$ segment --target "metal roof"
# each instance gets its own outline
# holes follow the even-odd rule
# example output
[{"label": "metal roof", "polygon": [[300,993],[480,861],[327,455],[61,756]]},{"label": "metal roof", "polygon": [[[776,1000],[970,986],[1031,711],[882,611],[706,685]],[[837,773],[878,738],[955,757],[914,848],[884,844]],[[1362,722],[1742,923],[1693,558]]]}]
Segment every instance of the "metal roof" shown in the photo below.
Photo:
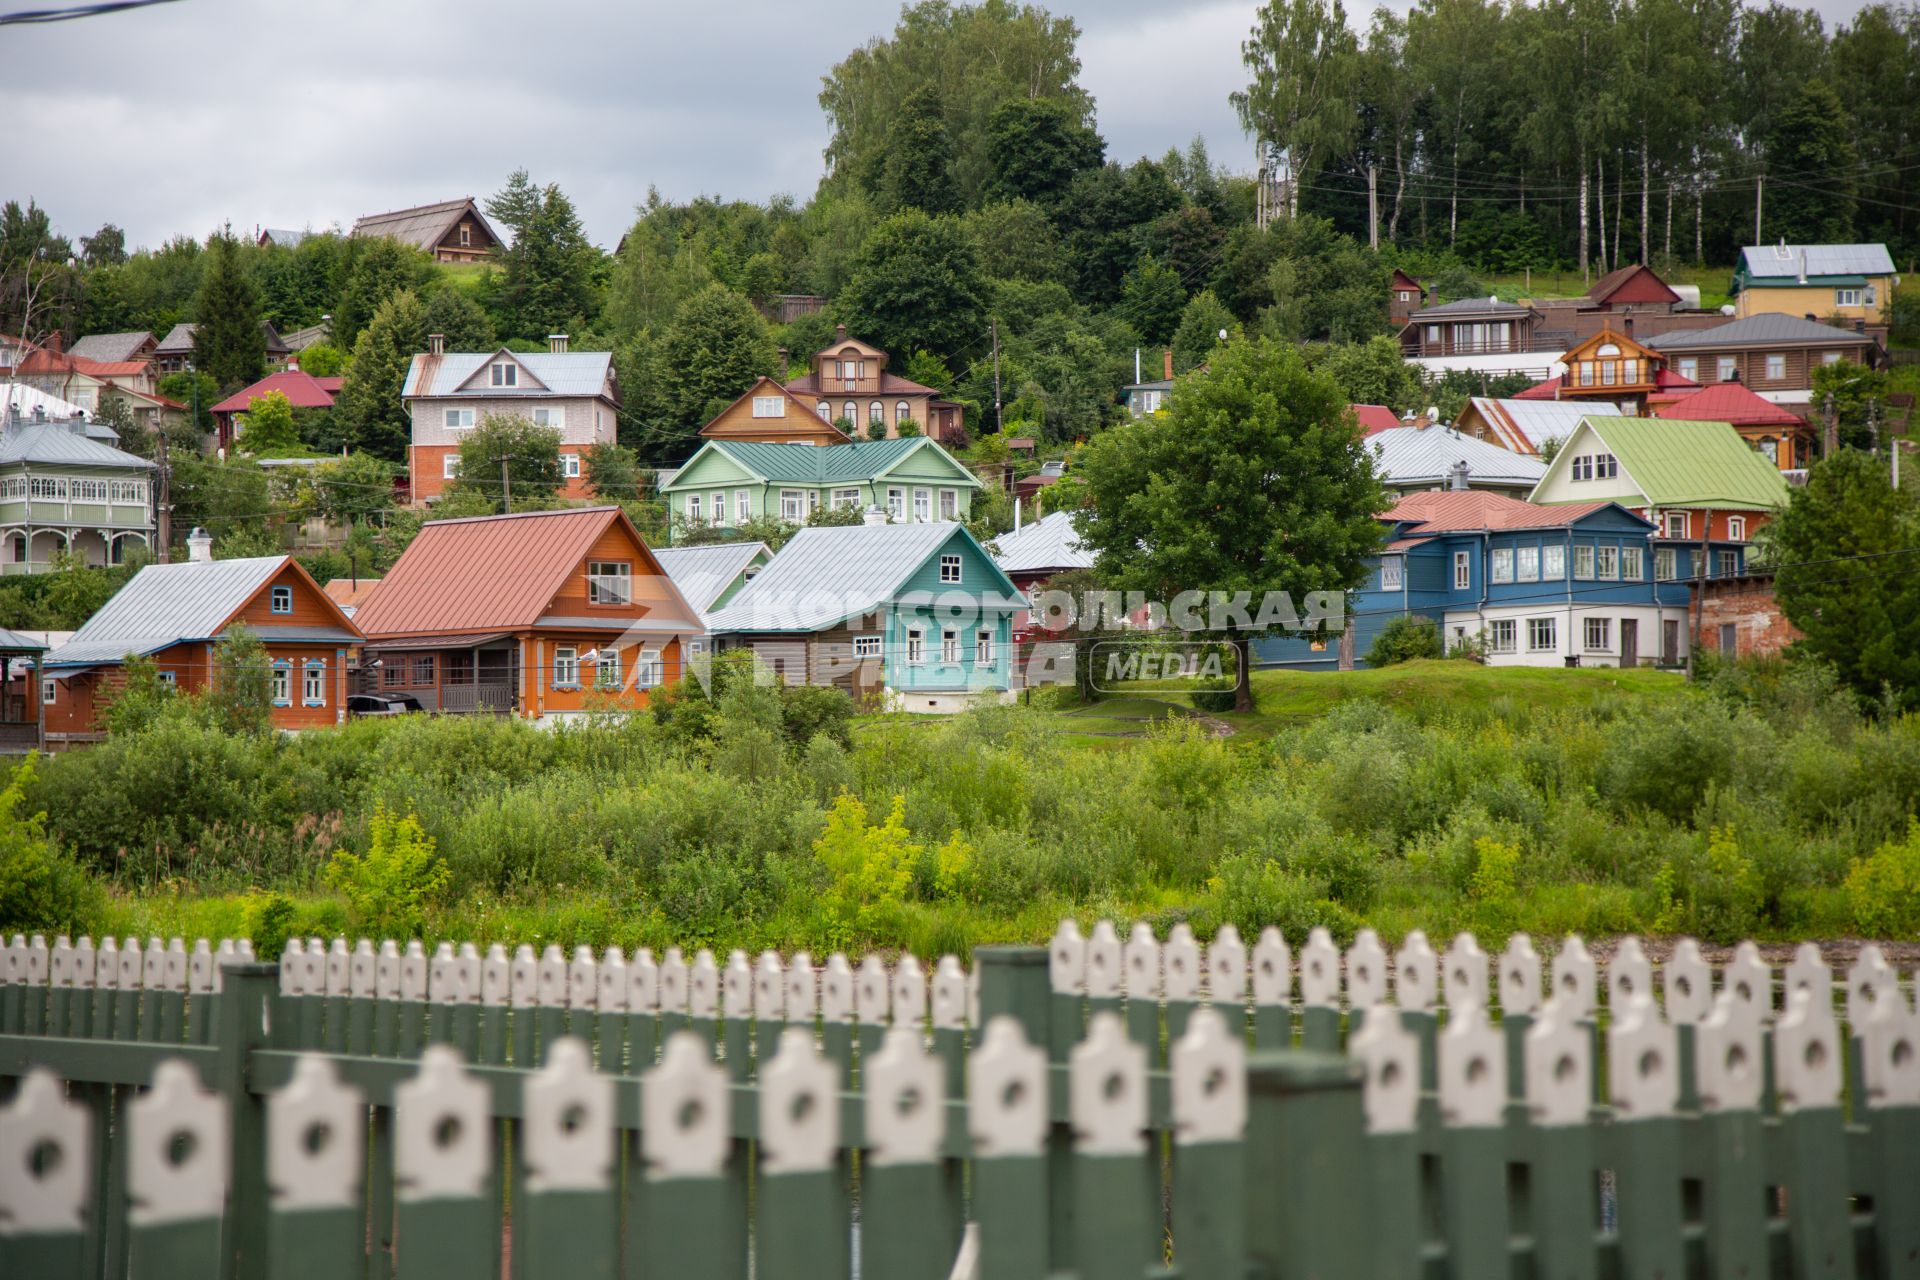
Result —
[{"label": "metal roof", "polygon": [[[930,437],[918,436],[824,446],[715,439],[707,441],[700,452],[715,449],[752,473],[771,482],[825,484],[871,480],[882,475],[919,449],[933,449],[951,464],[956,474],[952,482],[979,488],[980,481]],[[670,489],[689,468],[683,465],[673,482],[661,486]]]},{"label": "metal roof", "polygon": [[338,386],[338,379],[322,380],[301,370],[282,370],[270,374],[212,406],[208,413],[245,413],[254,401],[275,392],[284,395],[293,408],[332,408],[335,403],[335,391],[327,389],[326,382],[333,381]]},{"label": "metal roof", "polygon": [[1645,345],[1663,351],[1768,344],[1805,345],[1819,343],[1844,343],[1855,345],[1871,342],[1871,338],[1856,332],[1781,313],[1764,313],[1706,329],[1673,331],[1646,339]]},{"label": "metal roof", "polygon": [[[729,604],[707,617],[711,632],[814,632],[871,612],[899,593],[909,577],[937,552],[957,540],[974,541],[959,523],[924,523],[805,528],[795,535],[757,576]],[[1019,599],[1017,587],[1001,573],[998,585],[1012,602]]]},{"label": "metal roof", "polygon": [[35,423],[8,429],[0,439],[0,466],[14,463],[142,470],[155,470],[154,463],[95,439],[62,423]]},{"label": "metal roof", "polygon": [[[175,325],[157,345],[155,354],[190,355],[193,349],[196,324],[189,322],[182,322]],[[267,340],[267,350],[271,353],[288,351],[285,341],[271,323],[263,319],[260,323]]]},{"label": "metal roof", "polygon": [[655,556],[686,599],[704,614],[758,558],[772,554],[766,544],[759,541],[737,541],[656,550]]},{"label": "metal roof", "polygon": [[1528,313],[1532,308],[1519,304],[1504,302],[1495,297],[1458,299],[1426,308],[1411,314],[1410,321],[1422,321],[1433,318],[1459,317],[1480,314],[1499,315]]},{"label": "metal roof", "polygon": [[1416,535],[1450,532],[1568,526],[1615,503],[1604,501],[1569,504],[1542,505],[1486,491],[1439,491],[1406,494],[1386,513],[1385,518],[1417,525],[1411,532]]},{"label": "metal roof", "polygon": [[1741,251],[1741,266],[1750,279],[1764,284],[1796,283],[1803,269],[1808,276],[1853,275],[1874,276],[1895,274],[1896,267],[1885,244],[1781,245],[1744,247]]},{"label": "metal roof", "polygon": [[[403,398],[467,396],[478,398],[509,398],[553,395],[600,396],[606,391],[611,362],[611,352],[514,353],[503,348],[488,352],[448,352],[440,356],[417,354],[412,357],[401,394]],[[518,363],[538,384],[508,387],[476,386],[462,390],[462,385],[488,364],[503,358]]]},{"label": "metal roof", "polygon": [[291,248],[297,247],[312,233],[304,230],[299,230],[276,228],[264,228],[260,234],[260,239],[282,247]]},{"label": "metal roof", "polygon": [[215,637],[226,622],[289,561],[289,556],[276,556],[145,566],[63,645],[47,656],[52,665],[95,665],[122,661],[130,655],[151,653],[181,641],[207,640]]},{"label": "metal roof", "polygon": [[67,352],[74,357],[109,363],[133,361],[140,348],[153,339],[151,331],[142,331],[89,335],[77,339]]},{"label": "metal roof", "polygon": [[0,629],[0,651],[13,652],[37,652],[46,650],[48,645],[28,634],[8,629]]},{"label": "metal roof", "polygon": [[[1618,460],[1622,473],[1633,482],[1649,507],[1706,507],[1763,510],[1783,507],[1788,499],[1787,485],[1777,468],[1724,422],[1680,421],[1656,418],[1601,418],[1586,425]],[[1562,450],[1549,472],[1568,463],[1569,450]]]},{"label": "metal roof", "polygon": [[46,418],[62,420],[86,416],[86,411],[79,406],[27,383],[13,382],[5,385],[0,394],[0,410],[10,409],[24,421],[37,412],[44,412]]},{"label": "metal roof", "polygon": [[1537,454],[1548,441],[1563,440],[1574,431],[1584,416],[1621,416],[1618,406],[1606,401],[1541,401],[1474,397],[1469,402],[1487,424],[1500,445],[1512,451]]},{"label": "metal roof", "polygon": [[433,249],[468,212],[495,243],[503,243],[470,197],[364,216],[357,220],[350,235],[357,237],[389,237],[429,251]]},{"label": "metal roof", "polygon": [[988,545],[995,561],[1002,570],[1011,574],[1091,568],[1095,557],[1080,544],[1070,512],[1056,511],[1017,530],[999,535]]},{"label": "metal roof", "polygon": [[1727,422],[1736,426],[1770,426],[1796,428],[1808,425],[1799,416],[1759,395],[1740,383],[1721,383],[1684,397],[1654,411],[1654,417],[1674,420]]},{"label": "metal roof", "polygon": [[1546,465],[1533,455],[1523,454],[1438,426],[1423,428],[1403,426],[1376,432],[1366,438],[1366,446],[1374,452],[1376,470],[1387,485],[1395,487],[1448,482],[1457,463],[1466,462],[1469,481],[1531,487],[1545,474]]},{"label": "metal roof", "polygon": [[[593,545],[617,522],[632,527],[618,507],[603,506],[428,522],[383,578],[381,585],[356,611],[355,624],[371,638],[419,634],[515,630],[537,626],[569,576],[579,570]],[[639,557],[632,570],[636,579],[658,574],[668,597],[648,618],[684,622],[690,630],[699,628],[698,615],[658,567],[636,530],[631,533]]]}]

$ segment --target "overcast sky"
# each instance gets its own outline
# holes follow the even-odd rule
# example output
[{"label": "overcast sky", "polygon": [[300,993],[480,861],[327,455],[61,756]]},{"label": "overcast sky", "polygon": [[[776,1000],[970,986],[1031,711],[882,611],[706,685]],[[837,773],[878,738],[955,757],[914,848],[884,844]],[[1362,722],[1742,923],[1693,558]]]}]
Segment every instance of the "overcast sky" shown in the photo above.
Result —
[{"label": "overcast sky", "polygon": [[[179,232],[201,237],[224,221],[249,233],[257,226],[323,229],[369,213],[497,190],[516,166],[572,195],[593,241],[611,247],[652,184],[671,200],[706,194],[759,200],[783,191],[804,200],[816,186],[828,130],[816,101],[822,74],[851,49],[893,28],[898,0],[705,0],[701,3],[531,4],[481,0],[186,0],[72,23],[0,28],[10,66],[41,69],[0,86],[0,110],[11,124],[4,196],[36,199],[75,238],[111,221],[126,229],[130,246],[152,246]],[[1083,83],[1095,97],[1110,156],[1125,161],[1204,135],[1217,163],[1245,169],[1250,153],[1226,99],[1244,80],[1238,49],[1258,7],[1254,0],[1084,0],[1048,6],[1078,16]],[[1830,23],[1859,9],[1859,0],[1811,0]],[[1348,0],[1360,26],[1370,5]],[[0,0],[0,9],[26,8],[30,0]]]}]

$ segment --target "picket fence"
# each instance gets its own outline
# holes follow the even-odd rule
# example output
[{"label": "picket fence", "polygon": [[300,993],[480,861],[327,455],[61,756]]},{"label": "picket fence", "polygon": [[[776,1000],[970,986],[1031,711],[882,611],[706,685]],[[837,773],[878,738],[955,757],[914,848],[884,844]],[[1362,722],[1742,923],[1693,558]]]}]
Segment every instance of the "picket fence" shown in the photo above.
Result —
[{"label": "picket fence", "polygon": [[256,963],[246,941],[12,939],[0,988],[0,1277],[607,1280],[637,1278],[1096,1280],[1395,1277],[1920,1277],[1920,1019],[1898,974],[1867,946],[1839,984],[1812,946],[1776,975],[1749,943],[1716,973],[1687,941],[1656,972],[1637,940],[1624,940],[1603,972],[1574,937],[1545,965],[1524,936],[1493,959],[1465,934],[1439,955],[1416,933],[1391,957],[1369,931],[1343,953],[1318,929],[1295,954],[1275,929],[1247,948],[1229,927],[1203,950],[1186,928],[1081,931],[1069,920],[1047,948],[979,948],[970,973],[945,956],[927,973],[916,958],[761,956],[604,951],[307,940],[290,943],[277,966]]}]

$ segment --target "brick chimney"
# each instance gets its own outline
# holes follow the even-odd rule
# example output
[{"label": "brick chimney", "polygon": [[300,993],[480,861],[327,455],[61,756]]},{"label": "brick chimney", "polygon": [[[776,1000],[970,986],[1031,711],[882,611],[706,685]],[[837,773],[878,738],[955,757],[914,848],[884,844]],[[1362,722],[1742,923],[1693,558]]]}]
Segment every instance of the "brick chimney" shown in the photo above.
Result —
[{"label": "brick chimney", "polygon": [[842,323],[836,325],[834,339],[835,343],[847,341],[848,337],[848,331],[846,325]]},{"label": "brick chimney", "polygon": [[51,353],[58,354],[62,352],[64,343],[63,332],[56,329],[47,338],[44,344],[45,349]]},{"label": "brick chimney", "polygon": [[436,357],[444,355],[445,349],[445,335],[441,333],[433,333],[428,336],[429,353]]},{"label": "brick chimney", "polygon": [[1173,353],[1170,348],[1164,350],[1164,378],[1171,381],[1174,377]]},{"label": "brick chimney", "polygon": [[298,355],[290,355],[287,361],[286,370],[289,372],[298,372],[299,368]]},{"label": "brick chimney", "polygon": [[548,338],[550,354],[565,354],[568,350],[569,335],[563,334],[550,334]]}]

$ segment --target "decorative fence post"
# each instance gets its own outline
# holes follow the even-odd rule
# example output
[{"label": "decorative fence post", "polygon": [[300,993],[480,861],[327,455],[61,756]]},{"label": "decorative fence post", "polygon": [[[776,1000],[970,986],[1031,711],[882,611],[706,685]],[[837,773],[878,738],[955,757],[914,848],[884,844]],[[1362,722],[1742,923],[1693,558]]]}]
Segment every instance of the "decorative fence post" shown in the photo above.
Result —
[{"label": "decorative fence post", "polygon": [[1706,1200],[1702,1207],[1706,1225],[1705,1247],[1709,1274],[1721,1280],[1767,1274],[1769,1263],[1765,1215],[1760,1104],[1762,1096],[1762,1042],[1756,1007],[1727,987],[1720,992],[1710,1013],[1698,1026],[1695,1044],[1695,1086],[1703,1116]]},{"label": "decorative fence post", "polygon": [[1781,1111],[1781,1134],[1785,1154],[1788,1233],[1795,1277],[1810,1278],[1841,1277],[1853,1272],[1853,1247],[1849,1215],[1850,1191],[1840,1099],[1842,1064],[1838,1033],[1833,1017],[1830,975],[1821,964],[1818,974],[1789,974],[1787,1011],[1776,1027],[1774,1040],[1775,1080]]},{"label": "decorative fence post", "polygon": [[761,1163],[756,1238],[757,1274],[767,1280],[805,1280],[850,1274],[849,1224],[835,1166],[840,1121],[837,1071],[833,1063],[816,1052],[811,1025],[784,1030],[778,1052],[761,1061],[759,1097]]},{"label": "decorative fence post", "polygon": [[1369,1176],[1363,1188],[1369,1210],[1367,1233],[1372,1240],[1370,1274],[1381,1280],[1416,1280],[1420,1273],[1421,1193],[1416,1135],[1420,1098],[1420,1047],[1417,1037],[1405,1027],[1399,1010],[1390,1004],[1375,1004],[1349,1041],[1348,1051],[1364,1070],[1365,1153]]},{"label": "decorative fence post", "polygon": [[1292,990],[1291,952],[1278,927],[1268,926],[1257,941],[1250,957],[1251,982],[1254,1005],[1254,1044],[1257,1049],[1282,1049],[1292,1046],[1292,1035],[1290,1002]]},{"label": "decorative fence post", "polygon": [[226,1099],[228,1110],[229,1159],[227,1163],[232,1189],[223,1228],[221,1280],[254,1280],[267,1274],[266,1124],[263,1100],[248,1088],[248,1070],[254,1051],[271,1043],[277,1025],[285,1021],[278,1006],[278,973],[275,965],[243,959],[238,951],[219,968],[222,987],[218,1011],[214,1071],[209,1084]]},{"label": "decorative fence post", "polygon": [[641,1085],[643,1146],[647,1167],[643,1225],[637,1236],[631,1223],[627,1234],[646,1260],[645,1276],[662,1280],[701,1276],[727,1280],[745,1275],[744,1222],[739,1216],[724,1169],[732,1146],[728,1081],[724,1069],[712,1061],[708,1043],[697,1033],[681,1029],[666,1041],[660,1063],[645,1074]]},{"label": "decorative fence post", "polygon": [[525,1145],[525,1201],[516,1201],[514,1254],[525,1252],[530,1274],[550,1274],[576,1280],[615,1280],[619,1232],[614,1183],[614,1079],[594,1073],[589,1049],[584,1039],[570,1035],[556,1038],[545,1047],[547,1062],[524,1083],[522,1139]]},{"label": "decorative fence post", "polygon": [[219,1274],[223,1212],[228,1188],[229,1128],[225,1099],[202,1087],[198,1074],[182,1061],[166,1061],[156,1068],[151,1089],[129,1105],[127,1118],[130,1256],[134,1276],[213,1276]]},{"label": "decorative fence post", "polygon": [[1536,1272],[1544,1280],[1592,1280],[1599,1273],[1595,1242],[1595,1198],[1593,1188],[1593,1138],[1590,1113],[1592,1095],[1592,1039],[1559,996],[1554,996],[1531,1022],[1523,1047],[1524,1096],[1533,1132],[1532,1190]]},{"label": "decorative fence post", "polygon": [[1170,1052],[1177,1189],[1173,1204],[1173,1237],[1176,1260],[1186,1280],[1238,1280],[1245,1275],[1246,1156],[1244,1146],[1247,1112],[1245,1042],[1229,1036],[1224,1019],[1212,1010],[1200,1010]]},{"label": "decorative fence post", "polygon": [[50,1070],[36,1069],[28,1072],[11,1102],[0,1108],[0,1252],[20,1276],[79,1276],[86,1256],[88,1222],[86,1211],[93,1189],[92,1167],[94,1151],[90,1131],[94,1119],[85,1105],[66,1099],[61,1082]]},{"label": "decorative fence post", "polygon": [[1632,988],[1613,983],[1613,994],[1624,1003],[1610,1008],[1607,1081],[1616,1115],[1620,1250],[1623,1273],[1631,1276],[1682,1275],[1684,1266],[1681,1232],[1681,1197],[1678,1124],[1674,1114],[1678,1096],[1678,1039],[1652,998],[1650,979],[1640,978]]},{"label": "decorative fence post", "polygon": [[502,1249],[489,1088],[467,1073],[457,1052],[437,1045],[423,1054],[416,1076],[394,1089],[393,1162],[397,1193],[395,1249],[401,1275],[422,1280],[459,1280],[498,1274]]},{"label": "decorative fence post", "polygon": [[[1344,958],[1347,991],[1350,1008],[1349,1040],[1365,1026],[1366,1019],[1374,1008],[1384,1003],[1387,997],[1387,957],[1374,930],[1365,928],[1358,931]],[[1395,1019],[1398,1026],[1397,1010],[1387,1010]]]},{"label": "decorative fence post", "polygon": [[1199,947],[1188,924],[1183,920],[1173,926],[1162,952],[1162,1000],[1169,1046],[1185,1035],[1193,1015],[1198,1007],[1203,969]]},{"label": "decorative fence post", "polygon": [[1300,954],[1301,1044],[1303,1048],[1325,1053],[1338,1053],[1340,1048],[1340,1001],[1341,955],[1325,926],[1314,926]]},{"label": "decorative fence post", "polygon": [[1071,1110],[1076,1139],[1073,1180],[1075,1200],[1075,1269],[1084,1277],[1136,1277],[1159,1259],[1157,1187],[1149,1178],[1145,1132],[1148,1116],[1146,1047],[1129,1036],[1118,1014],[1095,1013],[1086,1039],[1072,1051],[1070,1074]]},{"label": "decorative fence post", "polygon": [[1123,986],[1126,996],[1126,1026],[1130,1038],[1148,1049],[1150,1063],[1158,1063],[1160,1052],[1160,1002],[1162,994],[1162,954],[1160,945],[1150,925],[1142,921],[1135,923],[1123,951]]},{"label": "decorative fence post", "polygon": [[365,1241],[360,1192],[364,1160],[365,1103],[360,1091],[342,1083],[330,1059],[316,1055],[301,1055],[290,1082],[267,1101],[267,1172],[274,1196],[268,1223],[269,1276],[274,1280],[333,1280],[359,1272]]},{"label": "decorative fence post", "polygon": [[949,1275],[958,1242],[958,1225],[951,1217],[951,1203],[940,1156],[946,1122],[942,1072],[938,1060],[926,1052],[919,1027],[895,1026],[888,1034],[883,1049],[863,1066],[865,1164],[863,1181],[861,1255],[863,1273],[912,1280],[933,1280]]},{"label": "decorative fence post", "polygon": [[1509,1268],[1510,1210],[1507,1189],[1507,1139],[1504,1126],[1508,1098],[1505,1078],[1506,1050],[1501,1035],[1489,1025],[1484,1006],[1471,1004],[1450,1010],[1447,1024],[1438,1041],[1439,1102],[1444,1122],[1442,1204],[1450,1274],[1465,1277],[1505,1276]]},{"label": "decorative fence post", "polygon": [[1871,1136],[1875,1234],[1880,1277],[1920,1275],[1920,1019],[1896,987],[1875,1003],[1860,1038],[1865,1106]]},{"label": "decorative fence post", "polygon": [[978,1275],[996,1280],[1043,1280],[1049,1269],[1046,1148],[1048,1121],[1046,1054],[1025,1033],[1013,1015],[999,1014],[988,1018],[982,1042],[972,1056],[968,1086],[968,1123],[974,1151],[974,1217],[978,1225]]},{"label": "decorative fence post", "polygon": [[1226,1019],[1229,1035],[1245,1039],[1247,1024],[1248,969],[1246,949],[1234,925],[1228,923],[1221,926],[1206,950],[1205,958],[1209,1002]]},{"label": "decorative fence post", "polygon": [[1408,933],[1395,957],[1393,992],[1404,1026],[1414,1034],[1420,1045],[1420,1088],[1427,1093],[1438,1090],[1437,1019],[1434,1011],[1439,985],[1439,962],[1423,931],[1415,929]]}]

